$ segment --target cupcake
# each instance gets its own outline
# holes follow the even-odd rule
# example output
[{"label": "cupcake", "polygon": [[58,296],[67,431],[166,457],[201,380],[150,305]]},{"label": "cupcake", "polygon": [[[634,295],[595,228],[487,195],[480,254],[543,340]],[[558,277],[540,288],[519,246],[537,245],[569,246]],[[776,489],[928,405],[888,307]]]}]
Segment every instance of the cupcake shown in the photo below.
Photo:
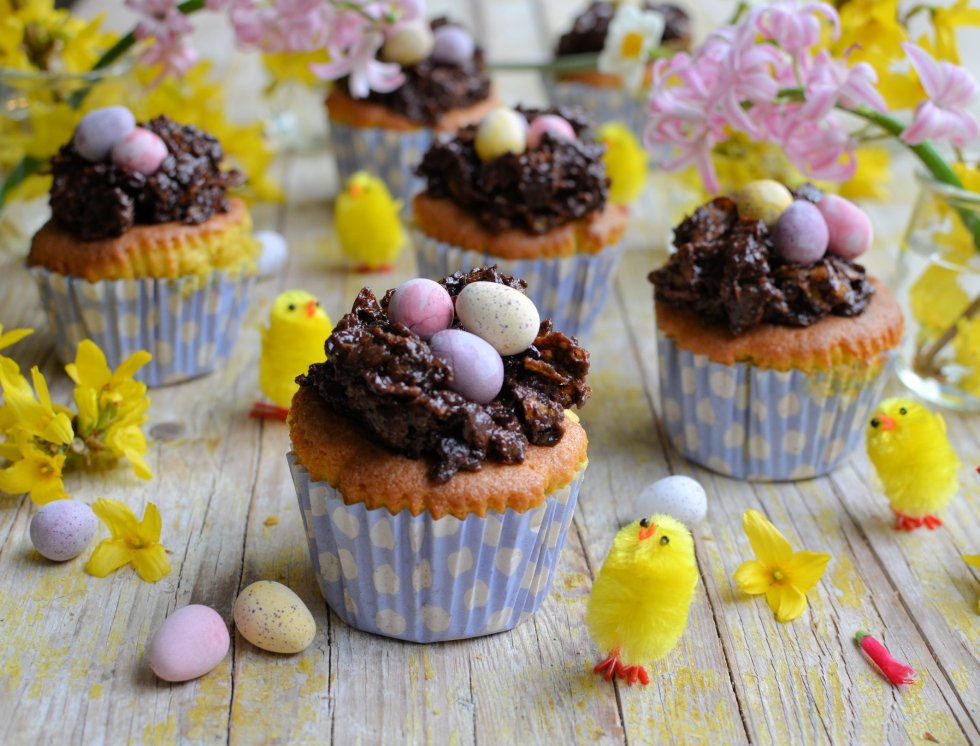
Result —
[{"label": "cupcake", "polygon": [[[327,358],[302,376],[288,416],[292,449],[288,457],[321,590],[331,608],[348,624],[364,631],[416,642],[433,642],[478,636],[510,629],[533,613],[547,596],[572,517],[587,459],[587,437],[570,407],[583,404],[587,396],[588,353],[537,315],[523,292],[525,284],[490,267],[453,275],[440,281],[415,279],[379,299],[365,287],[325,343]],[[506,315],[514,324],[497,323]]]},{"label": "cupcake", "polygon": [[568,335],[587,336],[605,301],[620,258],[620,240],[626,230],[627,208],[607,201],[609,183],[602,157],[604,147],[590,139],[586,120],[565,110],[497,109],[477,124],[462,128],[455,137],[436,140],[422,159],[417,172],[426,180],[427,188],[413,199],[414,231],[419,270],[423,276],[435,278],[492,263],[528,282],[530,296],[539,310]]},{"label": "cupcake", "polygon": [[716,472],[747,480],[795,480],[829,473],[858,448],[867,412],[876,402],[902,336],[904,317],[890,292],[852,260],[871,243],[870,221],[855,205],[805,185],[794,195],[776,182],[754,182],[737,195],[738,199],[719,197],[701,207],[674,229],[674,252],[665,266],[649,274],[655,290],[662,416],[670,442],[688,458]]},{"label": "cupcake", "polygon": [[385,181],[394,195],[407,202],[421,185],[412,171],[437,132],[455,132],[460,126],[476,121],[497,104],[490,78],[486,71],[483,53],[465,29],[440,17],[429,25],[422,22],[408,24],[395,32],[409,41],[393,45],[391,38],[382,51],[382,58],[401,64],[404,81],[397,89],[386,93],[352,91],[349,78],[340,79],[326,101],[339,177],[343,184],[357,171],[367,170]]},{"label": "cupcake", "polygon": [[[545,76],[545,84],[552,104],[559,106],[581,106],[600,122],[615,120],[627,124],[637,137],[642,137],[647,115],[646,92],[647,86],[642,86],[640,91],[630,90],[619,75],[600,72],[595,66]],[[603,52],[611,25],[621,3],[601,1],[591,3],[574,21],[571,29],[560,37],[555,49],[556,63],[578,55],[594,55]],[[678,50],[688,49],[691,41],[690,19],[684,10],[672,4],[644,2],[638,10],[655,12],[663,18],[664,23],[661,46]]]},{"label": "cupcake", "polygon": [[223,363],[231,352],[245,311],[260,248],[252,236],[250,215],[243,201],[229,196],[227,190],[243,181],[239,172],[221,170],[222,150],[216,139],[192,126],[178,124],[163,115],[137,127],[131,113],[121,106],[92,111],[80,123],[71,142],[63,146],[52,162],[51,218],[33,238],[27,262],[36,281],[61,360],[71,362],[81,339],[92,339],[104,352],[113,368],[137,350],[148,350],[154,359],[135,376],[151,386],[173,383],[210,372]]}]

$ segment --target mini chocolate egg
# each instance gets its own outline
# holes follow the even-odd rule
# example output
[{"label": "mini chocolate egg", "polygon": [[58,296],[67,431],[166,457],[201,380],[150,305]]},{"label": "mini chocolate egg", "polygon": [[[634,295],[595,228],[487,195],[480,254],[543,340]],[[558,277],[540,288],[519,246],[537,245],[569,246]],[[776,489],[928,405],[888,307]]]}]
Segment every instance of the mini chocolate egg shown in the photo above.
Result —
[{"label": "mini chocolate egg", "polygon": [[235,601],[233,611],[235,625],[242,636],[257,647],[271,652],[282,653],[297,653],[309,646],[315,636],[316,626],[312,615],[302,600],[289,587],[273,581],[258,581],[245,588]]},{"label": "mini chocolate egg", "polygon": [[287,243],[283,235],[274,231],[258,231],[254,233],[254,237],[261,245],[261,253],[257,261],[257,272],[260,277],[266,277],[276,274],[285,266],[289,252]]},{"label": "mini chocolate egg", "polygon": [[472,35],[464,29],[458,26],[448,24],[436,28],[433,33],[434,43],[430,56],[433,60],[445,64],[460,65],[473,58],[475,50],[475,42]]},{"label": "mini chocolate egg", "polygon": [[485,161],[509,153],[520,155],[526,151],[528,125],[526,119],[515,110],[505,107],[499,107],[486,115],[477,127],[475,138],[475,147],[478,157]]},{"label": "mini chocolate egg", "polygon": [[782,212],[792,204],[794,200],[791,192],[782,184],[776,181],[767,179],[749,182],[736,193],[735,200],[740,218],[760,220],[770,228],[774,226]]},{"label": "mini chocolate egg", "polygon": [[57,561],[66,561],[79,555],[88,547],[98,528],[99,522],[89,506],[76,500],[66,499],[51,502],[40,508],[31,521],[29,531],[32,544],[41,555],[50,560]]},{"label": "mini chocolate egg", "polygon": [[414,65],[428,58],[433,48],[434,42],[433,34],[428,23],[422,19],[417,19],[400,26],[394,30],[384,43],[381,50],[381,55],[384,60],[397,63],[404,66]]},{"label": "mini chocolate egg", "polygon": [[873,227],[869,216],[859,207],[845,198],[827,193],[816,205],[825,220],[829,235],[828,251],[845,259],[852,260],[864,253],[870,246],[873,240]]},{"label": "mini chocolate egg", "polygon": [[659,513],[670,515],[691,528],[703,521],[707,511],[707,499],[705,490],[695,479],[681,475],[674,475],[659,480],[649,485],[638,494],[634,502],[634,517],[644,517]]},{"label": "mini chocolate egg", "polygon": [[776,250],[786,261],[802,264],[811,264],[821,259],[827,251],[829,235],[827,225],[819,209],[814,204],[804,200],[796,200],[780,216],[773,230],[773,240]]},{"label": "mini chocolate egg", "polygon": [[477,336],[466,331],[457,329],[446,329],[433,335],[430,341],[430,346],[434,355],[444,361],[452,372],[453,376],[450,388],[469,400],[481,404],[487,404],[495,398],[502,388],[504,371],[503,362],[499,354],[489,343]]},{"label": "mini chocolate egg", "polygon": [[91,162],[102,161],[109,155],[115,145],[132,132],[135,127],[135,119],[130,110],[122,106],[113,106],[93,110],[85,115],[76,127],[72,142],[79,155]]},{"label": "mini chocolate egg", "polygon": [[565,118],[556,115],[546,114],[537,116],[529,125],[527,136],[528,147],[537,148],[544,134],[548,134],[557,139],[573,141],[577,138],[573,127]]},{"label": "mini chocolate egg", "polygon": [[532,344],[538,333],[540,325],[540,316],[533,302],[519,290],[495,282],[479,281],[466,285],[456,298],[456,313],[464,328],[485,340],[502,356],[518,354]]},{"label": "mini chocolate egg", "polygon": [[224,619],[213,609],[203,605],[193,604],[178,609],[165,619],[154,635],[147,650],[146,657],[151,669],[160,679],[170,682],[183,682],[200,677],[214,669],[226,656],[230,643],[230,635]]},{"label": "mini chocolate egg", "polygon": [[123,139],[114,145],[111,152],[113,162],[121,168],[148,176],[156,172],[168,154],[167,146],[159,136],[153,132],[144,128],[136,127]]},{"label": "mini chocolate egg", "polygon": [[389,301],[388,314],[391,320],[403,324],[423,339],[430,339],[435,333],[450,328],[454,318],[454,308],[452,299],[447,290],[440,284],[430,279],[417,278],[408,281],[399,286]]}]

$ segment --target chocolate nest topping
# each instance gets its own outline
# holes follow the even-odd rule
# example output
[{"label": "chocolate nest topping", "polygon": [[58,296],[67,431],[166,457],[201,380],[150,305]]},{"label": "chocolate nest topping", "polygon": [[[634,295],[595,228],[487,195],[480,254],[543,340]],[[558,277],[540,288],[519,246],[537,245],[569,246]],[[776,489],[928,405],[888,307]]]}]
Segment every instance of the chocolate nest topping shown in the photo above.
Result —
[{"label": "chocolate nest topping", "polygon": [[[575,20],[571,29],[560,37],[556,49],[556,56],[602,52],[610,24],[616,12],[616,5],[610,2],[593,2]],[[665,24],[662,40],[663,45],[687,46],[691,39],[690,20],[686,12],[678,6],[670,4],[645,2],[642,6],[643,10],[660,12],[664,17]]]},{"label": "chocolate nest topping", "polygon": [[237,171],[221,171],[223,150],[214,137],[190,125],[179,125],[164,115],[140,125],[154,132],[165,142],[169,153],[158,170],[150,176],[123,170],[108,159],[93,163],[83,158],[69,142],[52,160],[53,181],[50,194],[50,203],[54,220],[69,232],[83,240],[94,240],[121,235],[135,224],[154,224],[175,221],[187,224],[201,224],[218,212],[228,212],[229,205],[226,189],[243,183],[244,177]]},{"label": "chocolate nest topping", "polygon": [[[589,354],[573,340],[553,330],[551,320],[543,321],[534,343],[524,352],[503,358],[505,368],[503,389],[487,406],[475,403],[448,389],[451,372],[442,360],[434,356],[428,344],[402,324],[390,321],[386,312],[392,289],[379,302],[369,288],[360,291],[350,313],[341,319],[326,342],[327,361],[311,365],[308,373],[297,378],[299,385],[313,387],[331,408],[357,421],[378,441],[410,458],[431,458],[431,478],[438,483],[446,482],[458,471],[478,471],[486,459],[510,464],[523,462],[528,444],[547,446],[557,444],[564,432],[564,409],[584,403],[590,392],[585,380],[589,367]],[[453,298],[470,282],[491,281],[524,291],[525,283],[498,272],[495,266],[457,273],[441,282]]]},{"label": "chocolate nest topping", "polygon": [[547,113],[557,114],[567,119],[575,131],[578,139],[569,142],[546,134],[538,147],[517,155],[510,153],[483,162],[475,151],[476,124],[463,127],[454,138],[435,140],[415,172],[427,180],[427,194],[436,197],[445,197],[473,213],[482,224],[495,233],[514,227],[540,234],[605,207],[609,183],[602,158],[605,146],[582,138],[589,125],[588,120],[565,109],[534,110],[517,108],[531,122],[539,115]]},{"label": "chocolate nest topping", "polygon": [[[866,308],[874,291],[862,266],[830,254],[810,266],[784,262],[773,249],[772,239],[765,224],[759,220],[739,219],[736,203],[728,197],[719,197],[698,209],[674,230],[675,252],[664,267],[650,273],[649,279],[655,286],[655,299],[672,307],[692,310],[709,322],[725,323],[734,335],[763,323],[802,327],[808,326],[831,314],[846,317],[856,316]],[[797,198],[818,201],[822,194],[810,185],[796,191]]]},{"label": "chocolate nest topping", "polygon": [[[412,66],[403,67],[404,83],[395,90],[385,93],[371,91],[365,100],[376,103],[416,123],[430,126],[436,124],[442,115],[451,110],[465,108],[486,100],[491,93],[491,77],[487,74],[483,49],[477,48],[472,59],[460,65],[434,61],[430,58]],[[435,29],[450,22],[444,18],[432,20],[431,27]],[[347,81],[346,77],[342,82],[346,90]]]}]

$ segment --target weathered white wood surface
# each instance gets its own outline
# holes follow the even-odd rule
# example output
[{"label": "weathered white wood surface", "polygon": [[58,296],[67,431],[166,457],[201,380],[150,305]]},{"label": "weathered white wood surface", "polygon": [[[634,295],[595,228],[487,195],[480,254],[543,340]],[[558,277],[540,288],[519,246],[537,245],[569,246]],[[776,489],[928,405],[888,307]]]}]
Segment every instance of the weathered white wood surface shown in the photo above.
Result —
[{"label": "weathered white wood surface", "polygon": [[[27,530],[34,507],[24,497],[0,495],[0,743],[478,743],[838,743],[979,742],[978,576],[959,555],[978,552],[980,420],[952,415],[946,419],[964,462],[962,492],[953,502],[942,530],[896,534],[863,451],[830,477],[796,484],[749,484],[716,476],[691,465],[666,445],[659,419],[651,290],[645,274],[664,259],[672,200],[668,179],[659,176],[643,199],[612,297],[592,342],[594,396],[581,415],[590,437],[591,463],[551,597],[532,619],[512,632],[465,642],[420,646],[374,637],[350,629],[327,609],[317,588],[284,456],[289,444],[284,424],[250,421],[246,412],[257,395],[258,329],[278,291],[298,285],[316,293],[336,321],[364,283],[384,291],[414,274],[410,252],[390,275],[347,275],[332,237],[330,201],[335,188],[328,154],[284,158],[279,165],[289,202],[255,209],[257,227],[285,232],[293,252],[285,275],[262,283],[228,368],[200,380],[152,392],[149,461],[156,478],[146,485],[122,469],[68,479],[70,493],[85,501],[115,496],[139,510],[148,500],[160,505],[174,572],[155,586],[143,582],[128,568],[102,580],[82,573],[85,556],[64,564],[48,563],[32,551]],[[589,673],[598,656],[582,623],[591,581],[617,528],[631,518],[632,497],[648,482],[671,473],[691,474],[709,489],[708,523],[696,534],[701,580],[683,643],[655,669],[647,689],[608,684]],[[295,657],[263,653],[234,634],[232,652],[214,672],[199,680],[174,686],[157,681],[141,658],[149,638],[169,612],[188,603],[208,603],[228,619],[238,590],[257,579],[280,580],[301,594],[319,626],[313,646]],[[746,508],[762,509],[798,547],[831,553],[834,558],[801,620],[780,626],[763,600],[738,594],[731,573],[752,552],[740,526]],[[539,56],[557,29],[565,27],[579,2],[508,0],[441,5],[478,28],[492,58]],[[33,287],[18,258],[6,256],[0,269],[0,320],[6,328],[33,325],[39,332],[11,350],[22,365],[40,364],[59,400],[69,400],[69,382],[58,368]],[[858,627],[871,630],[920,675],[913,686],[893,689],[871,668],[851,640]],[[871,264],[890,266],[910,194],[875,213],[881,237]],[[499,78],[507,100],[540,101],[542,92],[534,75],[512,74]],[[244,91],[256,69],[236,55],[228,85]],[[728,2],[698,4],[700,29],[728,13]]]}]

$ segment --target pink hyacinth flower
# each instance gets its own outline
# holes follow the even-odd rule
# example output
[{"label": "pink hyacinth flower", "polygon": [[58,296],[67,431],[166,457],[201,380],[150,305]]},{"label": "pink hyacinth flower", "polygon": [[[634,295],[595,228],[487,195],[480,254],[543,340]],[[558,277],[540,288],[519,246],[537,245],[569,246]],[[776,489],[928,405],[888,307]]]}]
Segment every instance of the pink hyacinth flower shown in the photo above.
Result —
[{"label": "pink hyacinth flower", "polygon": [[362,35],[355,46],[348,50],[328,44],[331,62],[319,65],[312,65],[310,69],[319,77],[330,80],[337,79],[345,75],[349,76],[349,91],[354,98],[365,98],[370,91],[387,92],[394,90],[404,81],[398,64],[378,62],[376,55],[383,43],[385,37],[379,32],[367,32]]},{"label": "pink hyacinth flower", "polygon": [[823,16],[834,24],[834,39],[839,35],[838,18],[835,12],[825,3],[808,3],[802,6],[793,0],[786,0],[782,2],[772,3],[757,9],[753,12],[754,27],[767,38],[776,41],[780,47],[794,56],[820,42],[821,26],[818,16]]},{"label": "pink hyacinth flower", "polygon": [[943,61],[936,61],[924,50],[912,43],[902,43],[903,47],[919,77],[929,99],[919,104],[914,113],[913,121],[902,134],[902,140],[911,145],[919,144],[928,139],[947,139],[961,148],[977,136],[980,129],[976,120],[966,109],[980,90],[980,86],[965,68]]}]

